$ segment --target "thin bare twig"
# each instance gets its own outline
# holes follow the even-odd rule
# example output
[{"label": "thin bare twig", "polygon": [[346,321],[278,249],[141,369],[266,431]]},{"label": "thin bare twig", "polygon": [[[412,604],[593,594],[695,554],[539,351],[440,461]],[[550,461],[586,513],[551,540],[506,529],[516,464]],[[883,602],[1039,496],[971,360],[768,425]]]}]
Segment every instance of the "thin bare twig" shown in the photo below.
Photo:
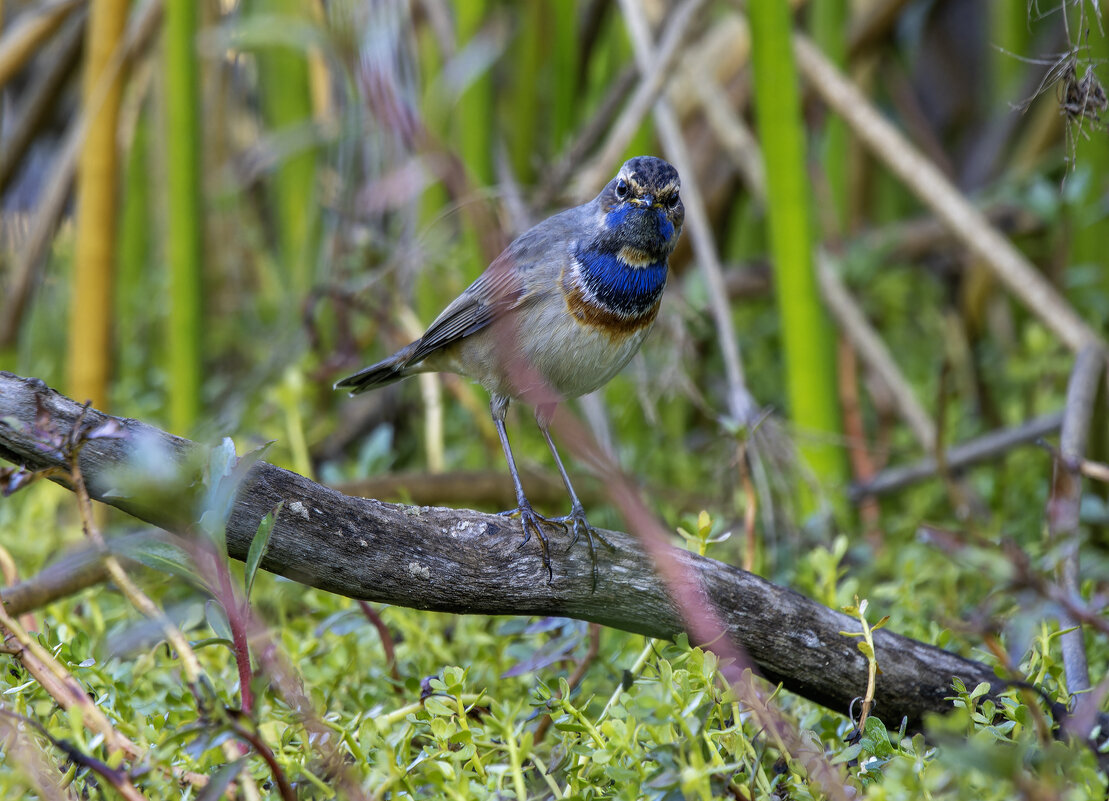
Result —
[{"label": "thin bare twig", "polygon": [[[738,424],[751,428],[753,433],[748,450],[752,477],[761,498],[760,508],[767,531],[775,530],[775,506],[772,497],[764,450],[772,451],[779,442],[754,430],[762,415],[759,405],[747,387],[736,333],[731,314],[721,260],[717,251],[704,197],[697,178],[693,159],[686,144],[679,122],[667,98],[658,98],[653,110],[656,127],[664,148],[680,174],[687,222],[699,268],[708,288],[708,299],[724,367],[728,415]],[[636,61],[642,74],[647,74],[657,58],[643,6],[633,0],[620,0],[624,18],[634,48]],[[687,0],[687,6],[695,10],[699,0]],[[771,420],[763,429],[769,433],[775,431]]]},{"label": "thin bare twig", "polygon": [[241,739],[250,744],[266,763],[284,801],[296,801],[297,796],[290,783],[287,774],[278,762],[272,750],[259,733],[251,730],[235,722],[231,722],[228,726],[231,732]]},{"label": "thin bare twig", "polygon": [[[737,339],[731,318],[720,259],[716,251],[703,196],[699,190],[692,159],[685,142],[678,121],[664,96],[654,106],[655,122],[666,152],[682,176],[682,188],[689,229],[697,259],[709,289],[710,305],[717,331],[725,368],[728,390],[727,406],[731,415],[739,422],[753,422],[759,411],[758,405],[746,387]],[[647,21],[642,6],[630,0],[621,0],[621,6],[641,73],[648,74],[659,56],[653,46]],[[701,0],[687,0],[687,5],[695,10]]]},{"label": "thin bare twig", "polygon": [[[588,627],[589,637],[589,644],[586,654],[578,662],[573,672],[566,681],[571,691],[575,689],[584,677],[586,673],[599,654],[601,626],[595,623],[590,623]],[[542,742],[553,722],[552,715],[546,714],[536,727],[533,739],[535,743]],[[561,697],[560,691],[555,691],[554,696]]]},{"label": "thin bare twig", "polygon": [[818,277],[826,306],[842,332],[858,352],[865,363],[885,384],[894,400],[896,408],[920,444],[929,452],[933,449],[936,439],[936,427],[928,413],[924,410],[882,339],[868,322],[862,309],[853,299],[840,279],[827,252],[819,252],[817,258]]},{"label": "thin bare twig", "polygon": [[[991,459],[1018,446],[1033,443],[1038,439],[1057,430],[1061,424],[1063,415],[1061,411],[1041,416],[1015,427],[995,431],[952,447],[946,451],[945,460],[948,470],[959,470]],[[933,477],[937,474],[937,460],[930,456],[914,463],[884,470],[869,481],[852,487],[849,494],[851,501],[857,503],[861,498],[891,493]]]},{"label": "thin bare twig", "polygon": [[358,604],[364,615],[377,632],[381,642],[391,678],[395,681],[394,690],[399,693],[404,692],[397,663],[393,636],[379,613],[367,601],[359,600]]},{"label": "thin bare twig", "polygon": [[950,181],[874,108],[867,97],[830,62],[807,37],[795,33],[794,52],[800,71],[827,104],[838,113],[872,152],[958,236],[963,245],[1017,297],[1070,347],[1077,351],[1090,342],[1104,344],[1103,338],[1085,322],[1028,259],[991,225],[984,215],[966,199]]},{"label": "thin bare twig", "polygon": [[[1081,474],[1078,466],[1084,457],[1100,378],[1105,367],[1106,351],[1097,345],[1088,345],[1079,352],[1069,381],[1060,438],[1059,457],[1054,460],[1054,476],[1047,510],[1048,534],[1063,544],[1058,571],[1058,580],[1064,592],[1079,598],[1079,538],[1078,533],[1081,496]],[[1071,629],[1061,635],[1061,645],[1067,688],[1072,695],[1088,690],[1090,683],[1082,626],[1066,612],[1062,612],[1059,622],[1061,627]]]}]

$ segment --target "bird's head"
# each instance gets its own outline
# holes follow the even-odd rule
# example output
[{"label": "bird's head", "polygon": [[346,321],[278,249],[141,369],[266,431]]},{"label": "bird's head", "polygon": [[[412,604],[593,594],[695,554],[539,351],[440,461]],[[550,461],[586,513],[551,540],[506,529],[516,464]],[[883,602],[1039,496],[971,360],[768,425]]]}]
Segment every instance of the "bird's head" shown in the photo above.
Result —
[{"label": "bird's head", "polygon": [[639,156],[626,161],[617,174],[600,193],[598,200],[602,210],[607,237],[620,241],[624,245],[641,250],[652,258],[668,256],[676,244],[684,219],[684,208],[680,194],[680,178],[675,168],[664,160],[649,156]]}]

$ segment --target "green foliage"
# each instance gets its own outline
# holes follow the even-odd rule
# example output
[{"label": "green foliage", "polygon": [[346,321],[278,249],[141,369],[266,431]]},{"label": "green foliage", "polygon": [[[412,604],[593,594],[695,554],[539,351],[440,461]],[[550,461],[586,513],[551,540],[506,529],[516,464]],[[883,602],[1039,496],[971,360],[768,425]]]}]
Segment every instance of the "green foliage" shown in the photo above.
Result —
[{"label": "green foliage", "polygon": [[281,500],[271,512],[267,513],[262,519],[251,543],[245,565],[245,597],[249,599],[260,564],[268,549],[271,535],[278,516],[285,502]]},{"label": "green foliage", "polygon": [[[794,759],[784,760],[721,677],[717,656],[685,643],[648,642],[636,658],[642,638],[609,630],[601,634],[601,655],[576,688],[565,677],[585,651],[583,623],[457,617],[392,607],[381,612],[395,639],[400,685],[389,677],[380,638],[352,602],[258,572],[250,598],[304,687],[312,712],[290,706],[279,683],[259,681],[254,727],[294,786],[308,797],[348,796],[354,787],[397,797],[658,799],[786,796],[799,799],[824,797]],[[219,744],[228,734],[220,709],[236,707],[236,669],[230,625],[222,607],[181,582],[165,581],[166,562],[190,560],[185,552],[147,550],[132,555],[156,569],[143,582],[193,644],[204,672],[200,689],[181,684],[176,658],[157,630],[142,622],[121,595],[104,589],[44,609],[39,641],[62,661],[120,731],[145,751],[153,768],[142,780],[152,797],[162,797],[178,784],[165,770],[204,772],[217,782],[240,770],[262,785],[273,780],[264,762],[254,755],[228,764]],[[781,693],[774,702],[794,720],[802,739],[822,751],[867,798],[1009,798],[1023,786],[1067,788],[1065,798],[1091,797],[1104,778],[1086,746],[1041,738],[1036,720],[1049,720],[1039,696],[1007,693],[997,702],[956,684],[954,714],[929,720],[929,739],[900,731],[875,709],[856,742],[846,742],[847,728],[836,716]],[[63,713],[17,662],[0,675],[7,710],[41,721],[50,733],[96,756],[102,749],[73,716]],[[1058,631],[1042,623],[1021,671],[1050,692],[1059,686]],[[806,574],[829,600],[840,597],[844,542],[813,553]],[[688,539],[697,551],[724,547],[713,519],[701,514]],[[237,470],[226,445],[213,449],[217,490]],[[18,763],[0,765],[0,785],[10,793],[28,785]],[[898,627],[907,634],[945,643],[911,610]],[[29,491],[0,506],[0,518],[37,504]],[[536,741],[537,724],[547,714],[553,721],[546,738]],[[326,755],[334,749],[346,764],[338,773]],[[86,785],[93,777],[78,768],[73,781]],[[327,749],[308,746],[325,735]],[[196,788],[178,797],[201,798]],[[865,601],[853,609],[864,618]]]}]

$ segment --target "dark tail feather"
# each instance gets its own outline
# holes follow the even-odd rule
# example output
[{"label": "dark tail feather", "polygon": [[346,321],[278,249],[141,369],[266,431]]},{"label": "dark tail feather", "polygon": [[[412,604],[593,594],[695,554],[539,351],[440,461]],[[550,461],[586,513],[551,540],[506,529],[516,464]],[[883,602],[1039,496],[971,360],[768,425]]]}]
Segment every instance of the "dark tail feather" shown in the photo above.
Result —
[{"label": "dark tail feather", "polygon": [[354,374],[342,379],[334,384],[334,389],[349,389],[351,395],[358,394],[399,381],[412,373],[408,369],[410,355],[415,349],[418,342],[414,342],[379,363],[369,366]]}]

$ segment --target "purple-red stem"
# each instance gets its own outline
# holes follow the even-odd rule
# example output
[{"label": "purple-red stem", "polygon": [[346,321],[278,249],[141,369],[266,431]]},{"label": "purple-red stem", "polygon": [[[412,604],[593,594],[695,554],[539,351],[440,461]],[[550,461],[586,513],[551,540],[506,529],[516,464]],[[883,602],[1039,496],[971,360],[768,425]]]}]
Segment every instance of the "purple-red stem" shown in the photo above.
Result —
[{"label": "purple-red stem", "polygon": [[267,764],[284,801],[297,801],[297,797],[284,771],[278,762],[272,750],[262,739],[258,734],[236,724],[232,724],[231,729],[236,735],[254,748]]},{"label": "purple-red stem", "polygon": [[241,705],[243,714],[252,717],[254,700],[251,688],[253,674],[251,666],[248,640],[246,630],[245,602],[240,602],[232,586],[228,563],[218,555],[212,554],[219,583],[218,600],[223,607],[231,630],[234,653],[240,681]]},{"label": "purple-red stem", "polygon": [[399,671],[396,660],[394,640],[384,621],[374,608],[366,600],[359,600],[358,603],[363,613],[378,633],[385,653],[390,675],[396,683],[394,687],[396,692],[403,692]]}]

